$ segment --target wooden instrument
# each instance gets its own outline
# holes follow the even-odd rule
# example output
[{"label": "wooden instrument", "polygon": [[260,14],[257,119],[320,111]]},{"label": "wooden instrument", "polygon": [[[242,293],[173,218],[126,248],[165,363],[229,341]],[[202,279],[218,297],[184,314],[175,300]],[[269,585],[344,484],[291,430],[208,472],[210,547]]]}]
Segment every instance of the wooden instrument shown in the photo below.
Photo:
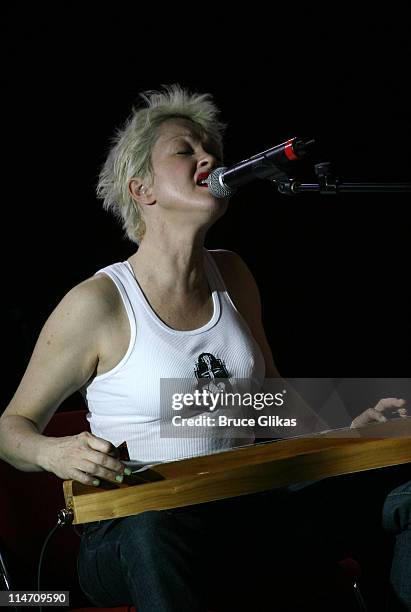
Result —
[{"label": "wooden instrument", "polygon": [[411,462],[411,416],[369,425],[360,428],[336,430],[306,437],[266,442],[222,452],[159,464],[129,477],[125,476],[122,484],[116,484],[103,481],[99,488],[68,480],[63,483],[66,508],[73,518],[73,523],[77,524],[133,515],[149,510],[159,510],[185,506],[254,493],[295,483]]}]

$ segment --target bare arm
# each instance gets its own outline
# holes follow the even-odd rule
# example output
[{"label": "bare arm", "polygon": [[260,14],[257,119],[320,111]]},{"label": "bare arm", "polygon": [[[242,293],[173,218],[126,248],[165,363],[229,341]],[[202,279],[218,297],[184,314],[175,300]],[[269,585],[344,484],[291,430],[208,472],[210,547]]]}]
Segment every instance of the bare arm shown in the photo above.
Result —
[{"label": "bare arm", "polygon": [[107,290],[109,279],[93,278],[73,288],[63,299],[50,316],[40,334],[26,371],[14,396],[0,419],[0,457],[20,470],[29,471],[48,470],[65,479],[70,478],[89,484],[98,477],[114,480],[116,474],[123,471],[124,466],[113,457],[115,450],[111,443],[86,432],[73,436],[55,438],[42,435],[43,430],[62,401],[86,383],[93,374],[98,364],[100,335],[106,321],[112,314],[113,305]]}]

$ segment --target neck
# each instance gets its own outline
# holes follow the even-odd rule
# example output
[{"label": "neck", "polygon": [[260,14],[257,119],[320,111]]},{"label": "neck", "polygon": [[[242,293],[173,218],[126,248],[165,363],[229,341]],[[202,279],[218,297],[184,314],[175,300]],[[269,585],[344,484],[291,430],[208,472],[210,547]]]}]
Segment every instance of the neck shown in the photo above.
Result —
[{"label": "neck", "polygon": [[204,268],[204,242],[205,232],[199,232],[195,235],[188,235],[182,229],[178,232],[163,233],[161,237],[147,231],[137,252],[129,259],[139,280],[156,285],[166,291],[184,293],[190,293],[203,290],[207,284],[207,280]]}]

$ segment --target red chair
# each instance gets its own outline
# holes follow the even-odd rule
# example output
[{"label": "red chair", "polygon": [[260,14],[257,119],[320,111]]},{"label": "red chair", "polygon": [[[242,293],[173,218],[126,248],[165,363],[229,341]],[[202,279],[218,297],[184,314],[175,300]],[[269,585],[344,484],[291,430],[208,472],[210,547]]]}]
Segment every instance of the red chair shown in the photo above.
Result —
[{"label": "red chair", "polygon": [[[45,539],[57,522],[58,511],[65,507],[61,480],[54,475],[46,472],[22,472],[0,460],[1,497],[0,510],[0,583],[7,572],[9,585],[14,590],[37,590],[37,572],[40,555]],[[40,590],[62,590],[70,592],[70,610],[95,612],[96,608],[84,595],[78,582],[76,561],[80,543],[80,536],[73,526],[66,526],[57,529],[49,541],[42,563]],[[69,412],[56,412],[44,433],[51,436],[73,435],[89,429],[85,409]],[[106,608],[114,612],[135,612],[135,606],[123,606],[115,608]],[[7,584],[2,584],[1,589],[7,589]]]},{"label": "red chair", "polygon": [[[2,493],[0,507],[0,590],[37,590],[37,574],[40,555],[46,537],[56,524],[59,511],[65,506],[61,480],[54,475],[46,472],[22,472],[0,460],[0,478]],[[98,610],[110,610],[114,612],[136,612],[135,607],[130,605],[114,608],[97,608],[88,601],[78,582],[76,562],[80,543],[80,531],[74,526],[65,526],[56,530],[48,543],[42,563],[40,590],[70,591],[70,610],[78,612],[90,612]],[[44,433],[51,436],[61,436],[74,435],[89,428],[85,410],[56,412]],[[365,610],[363,602],[358,594],[358,579],[361,570],[352,560],[342,560],[335,571],[342,590],[354,589],[358,606],[356,609]]]}]

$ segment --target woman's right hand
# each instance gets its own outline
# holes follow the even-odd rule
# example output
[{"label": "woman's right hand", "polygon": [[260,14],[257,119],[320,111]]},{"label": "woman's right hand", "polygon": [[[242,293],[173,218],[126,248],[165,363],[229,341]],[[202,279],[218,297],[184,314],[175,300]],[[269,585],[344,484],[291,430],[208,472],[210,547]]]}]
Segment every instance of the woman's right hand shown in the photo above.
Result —
[{"label": "woman's right hand", "polygon": [[118,483],[122,481],[122,476],[127,468],[118,459],[119,454],[115,446],[105,439],[95,436],[87,431],[76,435],[64,437],[45,437],[44,445],[41,450],[41,456],[38,463],[46,470],[52,472],[64,480],[71,479],[84,484],[98,486],[101,479]]}]

